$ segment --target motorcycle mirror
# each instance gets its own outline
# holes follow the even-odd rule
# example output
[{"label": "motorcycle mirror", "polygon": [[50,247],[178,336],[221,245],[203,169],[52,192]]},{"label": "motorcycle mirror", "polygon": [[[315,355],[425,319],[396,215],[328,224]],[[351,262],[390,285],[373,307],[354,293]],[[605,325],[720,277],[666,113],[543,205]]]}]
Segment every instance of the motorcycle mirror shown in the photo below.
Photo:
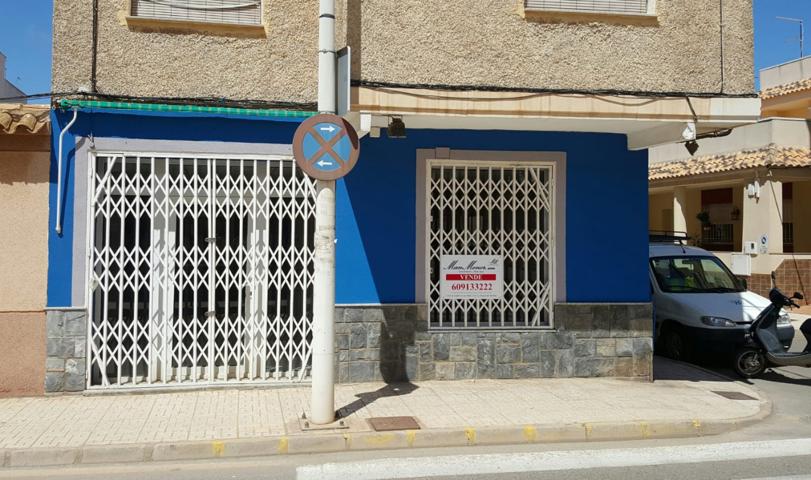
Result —
[{"label": "motorcycle mirror", "polygon": [[803,300],[804,298],[804,296],[799,292],[795,292],[793,298],[800,300]]}]

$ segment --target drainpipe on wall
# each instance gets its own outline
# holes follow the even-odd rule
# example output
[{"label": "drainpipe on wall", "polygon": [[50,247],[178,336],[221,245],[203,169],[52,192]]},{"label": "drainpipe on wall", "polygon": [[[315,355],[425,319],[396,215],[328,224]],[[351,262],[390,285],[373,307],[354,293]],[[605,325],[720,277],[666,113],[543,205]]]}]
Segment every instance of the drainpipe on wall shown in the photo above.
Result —
[{"label": "drainpipe on wall", "polygon": [[[316,180],[316,211],[314,245],[313,331],[312,356],[311,423],[320,425],[332,423],[335,419],[334,390],[335,379],[334,366],[334,355],[335,263],[335,181]],[[336,62],[335,39],[335,0],[320,0],[319,25],[318,110],[322,113],[336,114]]]},{"label": "drainpipe on wall", "polygon": [[63,145],[64,137],[77,120],[78,109],[73,108],[73,116],[71,120],[62,130],[59,136],[57,165],[58,163],[57,180],[56,218],[55,230],[58,235],[62,235],[62,186]]}]

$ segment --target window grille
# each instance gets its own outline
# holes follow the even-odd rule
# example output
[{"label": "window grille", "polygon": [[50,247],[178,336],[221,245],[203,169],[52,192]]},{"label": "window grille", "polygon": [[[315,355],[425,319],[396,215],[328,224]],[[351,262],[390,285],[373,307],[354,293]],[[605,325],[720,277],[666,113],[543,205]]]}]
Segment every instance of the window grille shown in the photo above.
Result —
[{"label": "window grille", "polygon": [[705,244],[727,244],[733,242],[733,224],[712,224],[703,226],[702,241]]},{"label": "window grille", "polygon": [[255,25],[261,24],[261,0],[133,0],[132,15],[139,17],[209,23]]},{"label": "window grille", "polygon": [[637,14],[644,14],[648,13],[648,0],[525,0],[525,8],[529,10],[545,10],[571,12],[594,13]]},{"label": "window grille", "polygon": [[783,241],[784,245],[793,245],[794,241],[794,227],[793,223],[787,222],[783,222]]},{"label": "window grille", "polygon": [[[427,226],[428,244],[427,270],[430,274],[427,292],[430,328],[541,328],[551,326],[553,302],[553,244],[552,235],[554,186],[552,165],[533,163],[528,164],[431,161],[427,172],[428,198]],[[443,255],[499,255],[503,257],[504,273],[503,297],[496,299],[443,299],[440,294],[440,260]]]},{"label": "window grille", "polygon": [[233,158],[190,156],[99,154],[92,158],[90,215],[89,328],[89,387],[118,387],[235,382],[292,382],[307,378],[310,364],[314,218],[314,184],[289,159]]}]

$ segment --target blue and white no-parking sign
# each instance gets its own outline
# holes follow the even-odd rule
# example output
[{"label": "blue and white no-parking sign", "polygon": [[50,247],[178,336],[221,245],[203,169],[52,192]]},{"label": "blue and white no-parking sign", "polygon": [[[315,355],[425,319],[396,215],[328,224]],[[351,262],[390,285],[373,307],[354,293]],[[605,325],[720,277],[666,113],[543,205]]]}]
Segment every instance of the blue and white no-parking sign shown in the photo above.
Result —
[{"label": "blue and white no-parking sign", "polygon": [[307,175],[320,180],[335,180],[344,176],[355,166],[359,155],[359,143],[357,133],[350,123],[338,115],[321,114],[310,118],[303,122],[295,132],[293,143],[293,154],[298,165]]}]

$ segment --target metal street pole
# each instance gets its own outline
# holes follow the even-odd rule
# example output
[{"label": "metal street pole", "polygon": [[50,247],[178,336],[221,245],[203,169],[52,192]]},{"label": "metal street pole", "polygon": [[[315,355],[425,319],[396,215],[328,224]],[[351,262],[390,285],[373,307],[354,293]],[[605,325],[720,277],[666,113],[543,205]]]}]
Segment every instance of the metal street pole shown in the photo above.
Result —
[{"label": "metal street pole", "polygon": [[[334,366],[334,316],[335,294],[335,181],[316,180],[316,210],[314,248],[314,270],[313,315],[311,414],[310,421],[314,424],[329,424],[335,421],[334,388],[335,379]],[[319,23],[318,110],[322,113],[336,114],[336,62],[335,39],[335,0],[320,0]]]}]

